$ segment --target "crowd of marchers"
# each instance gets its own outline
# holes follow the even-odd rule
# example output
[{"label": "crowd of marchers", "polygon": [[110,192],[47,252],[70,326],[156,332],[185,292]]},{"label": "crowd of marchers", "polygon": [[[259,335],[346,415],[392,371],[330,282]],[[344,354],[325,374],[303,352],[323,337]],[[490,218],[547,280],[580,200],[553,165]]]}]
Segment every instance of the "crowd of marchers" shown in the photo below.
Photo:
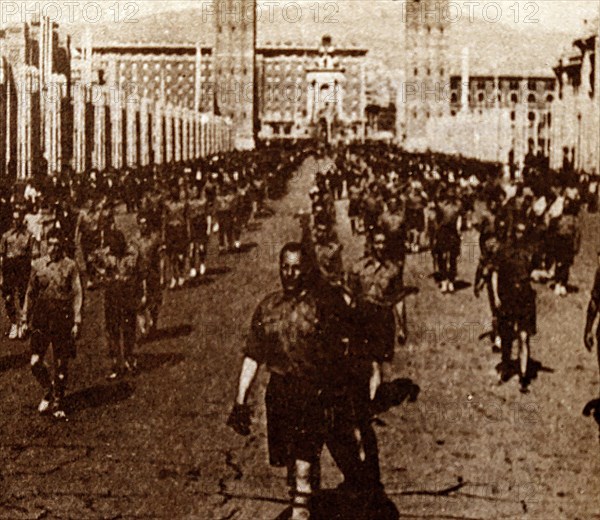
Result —
[{"label": "crowd of marchers", "polygon": [[[280,255],[281,289],[267,295],[254,312],[239,379],[238,389],[228,423],[238,434],[249,435],[252,417],[247,397],[261,365],[271,373],[265,397],[270,464],[287,468],[291,497],[291,520],[305,520],[313,516],[320,480],[320,455],[325,444],[345,478],[340,489],[352,499],[354,518],[371,518],[386,499],[381,481],[376,437],[372,425],[384,373],[383,366],[393,360],[396,350],[409,339],[406,317],[404,271],[407,255],[431,254],[433,274],[442,294],[451,295],[456,289],[462,237],[466,231],[479,233],[479,263],[473,285],[475,297],[486,291],[493,325],[490,336],[496,351],[501,351],[497,383],[502,384],[518,374],[521,392],[528,393],[532,375],[530,340],[537,330],[536,282],[546,282],[560,298],[568,294],[569,271],[580,248],[582,212],[598,210],[598,180],[576,174],[568,168],[553,173],[539,164],[528,164],[518,179],[506,178],[500,165],[441,155],[408,153],[390,144],[367,143],[320,150],[314,186],[310,190],[311,212],[300,213],[301,240],[284,245]],[[354,240],[364,240],[364,255],[352,265],[347,265],[338,232],[341,218],[349,220]],[[600,307],[600,272],[599,268],[588,311],[584,345],[593,349],[593,326]],[[518,359],[512,360],[513,344],[518,343]]]},{"label": "crowd of marchers", "polygon": [[[40,177],[2,189],[0,201],[0,276],[8,324],[7,335],[10,340],[29,339],[31,346],[31,371],[42,387],[43,397],[38,407],[40,413],[51,413],[60,420],[66,417],[64,399],[69,377],[69,363],[76,355],[76,341],[86,314],[84,292],[97,289],[102,292],[104,304],[104,324],[110,365],[106,378],[113,380],[137,372],[136,344],[140,337],[153,335],[157,328],[164,290],[178,288],[207,274],[207,249],[212,235],[222,255],[241,252],[243,233],[249,223],[267,210],[267,200],[282,196],[290,179],[306,152],[306,145],[296,145],[291,147],[268,146],[255,151],[233,152],[196,162],[120,173],[91,171],[81,176]],[[47,364],[49,347],[53,348],[52,367]]]}]

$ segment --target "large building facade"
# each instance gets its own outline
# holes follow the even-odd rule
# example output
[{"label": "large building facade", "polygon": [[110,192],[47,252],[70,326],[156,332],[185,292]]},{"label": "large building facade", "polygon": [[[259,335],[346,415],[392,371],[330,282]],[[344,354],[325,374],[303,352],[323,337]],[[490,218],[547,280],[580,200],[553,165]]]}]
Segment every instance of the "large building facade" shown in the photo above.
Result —
[{"label": "large building facade", "polygon": [[552,167],[558,169],[567,164],[576,170],[600,174],[600,41],[598,20],[595,25],[588,28],[587,34],[575,40],[571,51],[564,55],[554,69],[557,81],[557,91],[552,108],[553,122],[553,144],[550,155],[550,163]]},{"label": "large building facade", "polygon": [[[266,44],[256,49],[256,81],[245,83],[235,80],[235,64],[233,77],[223,79],[223,62],[212,47],[189,44],[168,45],[162,43],[95,45],[91,49],[94,81],[100,84],[118,84],[129,91],[155,99],[175,97],[180,105],[205,113],[216,113],[230,117],[234,129],[238,123],[236,146],[242,148],[251,146],[255,137],[262,139],[328,137],[362,138],[365,133],[366,82],[365,78],[367,50],[353,46],[335,46],[330,37],[324,36],[321,41],[311,45]],[[231,103],[230,109],[223,109],[224,102]],[[253,98],[251,105],[246,98]],[[221,95],[227,90],[228,96]],[[237,99],[243,103],[233,103]],[[253,113],[250,120],[246,116]]]},{"label": "large building facade", "polygon": [[343,138],[355,139],[364,137],[366,98],[365,73],[367,50],[355,47],[336,48],[330,37],[324,36],[318,46],[280,46],[268,45],[257,49],[257,61],[258,107],[261,139],[320,137],[328,140]]},{"label": "large building facade", "polygon": [[[0,178],[11,180],[28,178],[32,176],[73,172],[81,175],[94,169],[99,171],[181,164],[218,152],[230,150],[233,145],[232,127],[230,122],[212,112],[202,114],[202,95],[196,86],[202,84],[200,77],[189,80],[189,60],[193,62],[194,72],[201,72],[202,48],[196,49],[188,56],[174,58],[170,49],[159,59],[151,53],[135,52],[136,59],[128,59],[133,53],[122,53],[120,49],[109,49],[94,55],[89,37],[72,58],[70,42],[59,39],[56,25],[46,17],[40,21],[7,28],[0,33]],[[173,75],[168,86],[166,74],[170,69]]]}]

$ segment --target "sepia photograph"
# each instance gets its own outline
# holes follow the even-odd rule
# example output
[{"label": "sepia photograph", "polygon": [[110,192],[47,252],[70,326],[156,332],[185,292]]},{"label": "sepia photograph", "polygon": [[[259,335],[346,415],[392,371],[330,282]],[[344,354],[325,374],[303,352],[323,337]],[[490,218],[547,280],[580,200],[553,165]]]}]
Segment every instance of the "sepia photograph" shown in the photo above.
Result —
[{"label": "sepia photograph", "polygon": [[600,0],[0,0],[0,449],[0,520],[600,520]]}]

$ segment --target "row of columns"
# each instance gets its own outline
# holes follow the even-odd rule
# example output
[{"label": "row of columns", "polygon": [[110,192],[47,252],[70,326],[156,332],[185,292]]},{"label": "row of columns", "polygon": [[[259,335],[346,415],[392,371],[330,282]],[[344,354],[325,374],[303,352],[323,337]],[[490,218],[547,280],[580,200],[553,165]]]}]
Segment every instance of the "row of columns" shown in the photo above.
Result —
[{"label": "row of columns", "polygon": [[[51,87],[43,89],[39,68],[23,64],[11,70],[7,75],[5,62],[0,85],[0,175],[5,175],[12,169],[18,179],[26,179],[43,168],[45,173],[53,174],[61,171],[64,166],[71,165],[75,172],[83,173],[92,168],[102,171],[108,168],[118,169],[186,161],[233,149],[232,125],[228,120],[209,114],[204,114],[166,102],[147,99],[125,100],[123,89],[75,84],[68,93],[67,77],[51,73],[47,82]],[[72,128],[72,139],[63,134]],[[65,145],[73,149],[64,151]]]},{"label": "row of columns", "polygon": [[204,114],[162,100],[156,101],[146,98],[128,98],[124,89],[116,87],[77,84],[74,88],[73,98],[75,109],[75,170],[82,174],[88,167],[102,171],[109,167],[116,169],[184,162],[233,149],[233,129],[230,121],[211,114]]}]

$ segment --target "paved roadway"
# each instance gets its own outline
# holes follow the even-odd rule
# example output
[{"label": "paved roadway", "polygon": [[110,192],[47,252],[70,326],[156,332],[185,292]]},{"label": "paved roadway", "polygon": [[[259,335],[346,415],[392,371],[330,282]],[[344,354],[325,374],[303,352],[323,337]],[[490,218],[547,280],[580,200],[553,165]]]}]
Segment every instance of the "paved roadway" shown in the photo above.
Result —
[{"label": "paved roadway", "polygon": [[[278,283],[277,252],[285,241],[299,238],[295,212],[310,205],[307,194],[315,164],[310,158],[292,182],[289,196],[273,205],[277,214],[246,235],[247,249],[242,255],[221,257],[211,254],[212,269],[205,284],[167,294],[161,320],[161,339],[140,346],[141,375],[133,379],[111,384],[102,379],[108,367],[100,293],[90,293],[78,358],[72,368],[69,423],[58,423],[37,416],[35,408],[41,395],[28,369],[26,343],[0,341],[0,519],[127,519],[272,520],[285,509],[286,492],[284,472],[267,466],[263,400],[265,373],[253,393],[255,420],[251,437],[240,438],[223,426],[233,398],[242,345],[254,306]],[[430,275],[432,265],[426,253],[409,257],[406,280],[421,291],[409,298],[410,343],[398,351],[387,379],[409,378],[422,389],[416,403],[397,405],[381,415],[378,426],[384,484],[400,518],[461,519],[533,518],[540,519],[600,519],[600,456],[597,424],[580,413],[587,401],[598,395],[598,376],[595,356],[587,353],[582,346],[582,332],[593,267],[592,246],[589,242],[576,264],[572,282],[580,291],[558,300],[542,285],[539,289],[539,333],[532,349],[540,369],[528,395],[520,395],[516,379],[498,387],[494,367],[500,358],[480,335],[490,328],[484,299],[476,301],[469,286],[452,296],[440,296]],[[461,280],[472,281],[476,265],[476,236],[466,235],[459,270]],[[361,244],[351,238],[340,202],[340,234],[345,244],[347,264],[360,254]],[[341,479],[328,454],[323,456],[323,486],[333,488]],[[588,221],[587,238],[600,236],[598,221]]]}]

